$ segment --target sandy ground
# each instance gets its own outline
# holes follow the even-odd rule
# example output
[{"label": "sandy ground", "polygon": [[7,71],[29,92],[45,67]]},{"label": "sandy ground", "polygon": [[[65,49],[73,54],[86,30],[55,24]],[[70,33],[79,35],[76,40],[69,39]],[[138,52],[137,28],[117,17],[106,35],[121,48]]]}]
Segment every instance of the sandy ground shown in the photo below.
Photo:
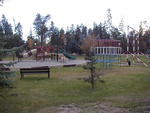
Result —
[{"label": "sandy ground", "polygon": [[[24,60],[20,62],[14,61],[16,62],[13,67],[12,65],[11,68],[19,69],[20,68],[25,68],[38,67],[45,66],[52,67],[56,67],[66,65],[83,65],[87,63],[87,60],[68,60],[64,62],[51,61],[49,60],[43,61],[29,60]],[[12,61],[10,61],[0,61],[0,63],[8,63]]]}]

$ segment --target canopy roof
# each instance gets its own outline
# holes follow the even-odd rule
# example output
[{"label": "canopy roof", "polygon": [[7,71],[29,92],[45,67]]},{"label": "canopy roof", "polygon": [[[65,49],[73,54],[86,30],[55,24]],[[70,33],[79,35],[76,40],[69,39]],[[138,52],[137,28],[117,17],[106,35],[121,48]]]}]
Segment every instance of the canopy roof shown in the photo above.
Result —
[{"label": "canopy roof", "polygon": [[96,40],[96,46],[102,47],[106,46],[105,47],[107,46],[120,47],[121,43],[121,41],[119,40],[105,39],[101,39],[103,40]]}]

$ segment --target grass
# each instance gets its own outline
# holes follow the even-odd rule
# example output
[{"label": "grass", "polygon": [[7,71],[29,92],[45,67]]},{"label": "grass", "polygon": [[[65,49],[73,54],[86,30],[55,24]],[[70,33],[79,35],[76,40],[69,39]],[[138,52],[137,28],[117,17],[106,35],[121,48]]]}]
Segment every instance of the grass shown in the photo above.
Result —
[{"label": "grass", "polygon": [[150,63],[150,58],[149,60],[148,56],[140,56],[139,58],[146,63]]},{"label": "grass", "polygon": [[85,59],[85,55],[77,55],[76,58],[80,60]]},{"label": "grass", "polygon": [[[2,58],[2,60],[6,60],[13,61],[13,56],[6,56]],[[83,60],[85,56],[84,55],[80,56],[82,55],[76,55],[76,59]],[[24,58],[21,59],[23,60],[31,60],[35,59],[33,55],[32,57]],[[18,60],[18,59],[15,55],[14,60]]]},{"label": "grass", "polygon": [[[1,59],[3,60],[8,60],[13,61],[13,56],[6,56]],[[17,57],[14,57],[14,59],[17,59]]]},{"label": "grass", "polygon": [[103,78],[105,81],[105,83],[97,83],[96,88],[92,91],[90,84],[86,83],[83,81],[77,79],[83,77],[88,76],[89,73],[81,67],[71,67],[63,68],[61,67],[52,69],[51,79],[47,79],[47,75],[26,75],[24,79],[20,81],[20,75],[17,71],[17,75],[14,84],[15,88],[9,89],[0,89],[5,96],[5,99],[0,98],[0,113],[18,113],[19,110],[23,113],[29,113],[36,112],[43,108],[53,106],[64,105],[73,103],[79,105],[96,102],[102,103],[105,102],[111,102],[113,106],[133,108],[139,105],[141,101],[147,100],[148,96],[149,86],[149,69],[142,66],[133,66],[129,67],[114,67],[110,70],[105,71]]},{"label": "grass", "polygon": [[[3,60],[13,61],[13,56],[6,56],[1,59]],[[36,58],[33,57],[30,57],[26,58],[22,58],[22,60],[32,60]],[[18,60],[18,59],[15,55],[14,60]]]}]

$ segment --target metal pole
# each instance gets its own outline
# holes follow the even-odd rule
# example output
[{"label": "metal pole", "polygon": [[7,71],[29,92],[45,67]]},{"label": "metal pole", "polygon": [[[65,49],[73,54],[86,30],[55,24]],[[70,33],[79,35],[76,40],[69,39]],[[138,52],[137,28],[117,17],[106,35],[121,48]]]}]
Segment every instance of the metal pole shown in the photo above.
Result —
[{"label": "metal pole", "polygon": [[57,41],[57,54],[56,59],[57,57],[57,63],[58,61],[58,45],[60,34],[58,34]]},{"label": "metal pole", "polygon": [[137,46],[138,55],[139,57],[139,50],[140,52],[139,47],[139,42],[140,36],[139,38],[140,34],[137,39],[138,48]]},{"label": "metal pole", "polygon": [[133,36],[133,55],[135,51],[135,40]]},{"label": "metal pole", "polygon": [[[127,55],[129,51],[129,35],[128,37],[129,30],[129,26],[127,26]],[[128,54],[127,57],[128,59]]]},{"label": "metal pole", "polygon": [[57,54],[56,59],[57,57],[57,63],[58,61],[58,40],[57,43]]}]

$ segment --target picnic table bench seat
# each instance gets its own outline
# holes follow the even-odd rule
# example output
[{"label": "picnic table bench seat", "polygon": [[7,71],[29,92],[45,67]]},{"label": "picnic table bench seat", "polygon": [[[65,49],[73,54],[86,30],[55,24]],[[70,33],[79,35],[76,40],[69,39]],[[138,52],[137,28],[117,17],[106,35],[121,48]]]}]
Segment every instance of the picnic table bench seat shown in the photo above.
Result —
[{"label": "picnic table bench seat", "polygon": [[23,79],[24,78],[24,74],[30,74],[39,73],[37,74],[47,73],[48,74],[48,78],[50,78],[50,68],[47,66],[42,66],[44,67],[39,67],[25,68],[20,68],[20,70],[21,78],[19,79]]}]

